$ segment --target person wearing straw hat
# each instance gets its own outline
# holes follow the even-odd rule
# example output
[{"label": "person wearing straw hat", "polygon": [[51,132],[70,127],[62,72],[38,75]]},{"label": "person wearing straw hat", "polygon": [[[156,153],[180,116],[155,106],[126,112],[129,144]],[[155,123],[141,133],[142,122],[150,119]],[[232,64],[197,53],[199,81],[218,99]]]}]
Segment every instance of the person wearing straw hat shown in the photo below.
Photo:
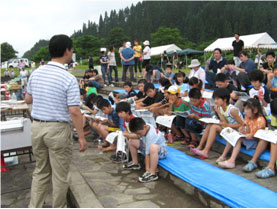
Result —
[{"label": "person wearing straw hat", "polygon": [[191,68],[191,71],[189,75],[189,79],[193,77],[195,77],[201,80],[203,84],[203,89],[205,88],[206,74],[204,69],[202,67],[201,69],[201,64],[198,59],[193,59],[192,58],[191,63],[188,67]]}]

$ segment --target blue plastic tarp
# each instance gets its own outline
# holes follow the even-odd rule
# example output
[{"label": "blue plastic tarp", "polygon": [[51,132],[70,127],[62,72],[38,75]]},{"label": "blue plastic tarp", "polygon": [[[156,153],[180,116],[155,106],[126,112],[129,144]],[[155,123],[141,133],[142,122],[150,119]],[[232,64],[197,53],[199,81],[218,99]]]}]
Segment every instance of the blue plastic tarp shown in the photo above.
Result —
[{"label": "blue plastic tarp", "polygon": [[253,182],[245,178],[225,170],[216,167],[203,161],[187,155],[184,153],[172,147],[168,147],[168,155],[166,159],[159,161],[159,165],[174,175],[188,183],[196,187],[231,207],[248,208],[273,208],[277,206],[277,193]]}]

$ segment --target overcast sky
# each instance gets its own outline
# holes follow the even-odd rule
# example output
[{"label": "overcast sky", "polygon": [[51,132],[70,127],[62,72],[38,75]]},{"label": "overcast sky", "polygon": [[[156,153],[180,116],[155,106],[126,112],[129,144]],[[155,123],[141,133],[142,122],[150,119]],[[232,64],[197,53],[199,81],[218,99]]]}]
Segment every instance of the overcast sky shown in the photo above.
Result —
[{"label": "overcast sky", "polygon": [[4,0],[1,1],[0,20],[0,25],[1,29],[0,36],[0,43],[7,42],[12,45],[15,50],[19,52],[18,55],[20,57],[38,41],[41,39],[50,39],[55,34],[63,34],[72,35],[75,29],[76,30],[82,29],[83,22],[87,23],[89,19],[94,22],[98,23],[100,14],[104,15],[105,11],[108,11],[108,16],[112,9],[118,10],[132,5],[133,2],[134,6],[140,0]]}]

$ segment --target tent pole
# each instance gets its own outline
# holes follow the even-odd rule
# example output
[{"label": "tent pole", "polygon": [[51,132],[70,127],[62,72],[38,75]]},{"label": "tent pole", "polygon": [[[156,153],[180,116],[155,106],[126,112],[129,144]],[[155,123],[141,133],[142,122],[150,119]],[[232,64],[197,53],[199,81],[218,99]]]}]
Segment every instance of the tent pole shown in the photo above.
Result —
[{"label": "tent pole", "polygon": [[186,68],[184,69],[187,69],[187,54],[186,57]]}]

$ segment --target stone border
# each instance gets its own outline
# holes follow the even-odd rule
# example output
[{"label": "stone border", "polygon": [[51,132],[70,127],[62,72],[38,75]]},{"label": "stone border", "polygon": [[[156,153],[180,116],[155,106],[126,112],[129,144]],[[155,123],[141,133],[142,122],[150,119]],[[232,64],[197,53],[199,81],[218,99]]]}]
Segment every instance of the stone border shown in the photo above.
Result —
[{"label": "stone border", "polygon": [[209,195],[203,191],[184,181],[172,174],[163,168],[159,166],[160,173],[160,177],[164,178],[165,179],[170,183],[175,185],[178,188],[187,194],[191,196],[196,200],[201,202],[205,207],[218,208],[230,208],[229,206],[222,202]]},{"label": "stone border", "polygon": [[75,166],[76,165],[71,164],[70,168],[69,177],[69,189],[68,194],[69,202],[73,207],[82,208],[104,208],[100,201],[97,198],[93,191],[93,190],[85,180],[79,172]]}]

